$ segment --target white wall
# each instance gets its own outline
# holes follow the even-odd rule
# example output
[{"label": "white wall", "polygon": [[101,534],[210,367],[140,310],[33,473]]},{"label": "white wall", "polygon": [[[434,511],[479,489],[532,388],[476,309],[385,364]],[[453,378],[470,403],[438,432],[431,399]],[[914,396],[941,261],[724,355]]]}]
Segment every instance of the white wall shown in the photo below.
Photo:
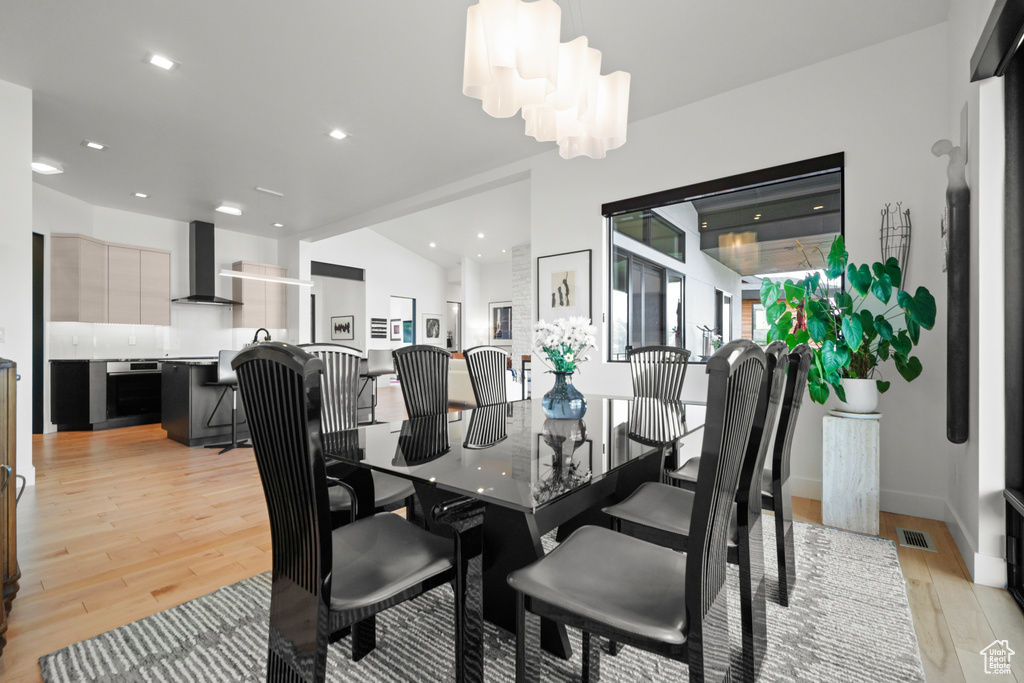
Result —
[{"label": "white wall", "polygon": [[[317,342],[337,343],[364,351],[369,337],[369,328],[361,322],[366,319],[366,309],[365,282],[317,275],[312,278],[314,285],[311,293],[316,295]],[[332,317],[353,315],[353,340],[337,340],[332,338]]]},{"label": "white wall", "polygon": [[487,304],[488,300],[484,298],[482,269],[479,263],[469,258],[463,258],[461,283],[462,287],[464,324],[463,335],[463,349],[470,348],[487,343]]},{"label": "white wall", "polygon": [[[925,371],[909,386],[893,374],[893,388],[881,397],[882,427],[881,502],[883,509],[942,519],[947,489],[947,452],[944,403],[933,399],[945,392],[945,278],[941,271],[942,249],[935,223],[944,201],[944,166],[929,154],[932,142],[948,135],[946,49],[946,26],[940,25],[630,124],[629,141],[605,159],[565,161],[552,152],[531,159],[533,256],[590,248],[594,254],[595,311],[607,309],[607,245],[600,208],[602,203],[837,152],[846,153],[845,210],[847,241],[853,261],[871,262],[879,257],[878,214],[886,202],[901,201],[918,220],[909,265],[915,285],[926,285],[938,301],[938,324],[923,337],[919,352]],[[820,497],[822,408],[806,400],[792,451],[797,495]],[[585,392],[629,393],[628,367],[604,362],[586,365],[575,384]],[[700,397],[706,390],[706,379],[697,365],[688,375],[686,393]],[[602,329],[600,358],[607,329]]]},{"label": "white wall", "polygon": [[[422,313],[443,314],[446,295],[447,276],[444,269],[369,229],[362,229],[314,242],[298,242],[298,266],[300,278],[308,278],[312,260],[364,269],[365,275],[365,308],[362,321],[357,321],[357,326],[369,331],[370,317],[391,318],[391,296],[402,296],[416,299],[416,329],[417,341],[425,338],[422,322]],[[301,342],[309,341],[309,298],[300,296],[298,302],[298,327],[289,329],[289,337]],[[367,332],[366,345],[370,349],[390,349],[401,344],[387,339],[372,339]]]},{"label": "white wall", "polygon": [[21,380],[17,385],[16,446],[16,472],[25,477],[28,485],[34,484],[35,478],[32,456],[32,301],[30,286],[32,279],[32,231],[33,217],[32,194],[32,90],[0,80],[0,289],[3,293],[3,303],[0,307],[0,325],[5,331],[4,341],[0,343],[0,357],[15,361]]}]

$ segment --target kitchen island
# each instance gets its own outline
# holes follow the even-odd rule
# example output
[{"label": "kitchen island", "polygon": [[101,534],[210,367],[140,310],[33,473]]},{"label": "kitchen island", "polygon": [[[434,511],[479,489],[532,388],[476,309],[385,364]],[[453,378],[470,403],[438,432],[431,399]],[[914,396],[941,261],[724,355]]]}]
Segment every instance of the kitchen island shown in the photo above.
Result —
[{"label": "kitchen island", "polygon": [[[231,441],[232,392],[227,386],[210,384],[217,380],[217,360],[165,360],[162,364],[162,426],[169,438],[188,446],[198,446]],[[243,439],[249,436],[244,410],[239,396],[237,411],[238,438]]]}]

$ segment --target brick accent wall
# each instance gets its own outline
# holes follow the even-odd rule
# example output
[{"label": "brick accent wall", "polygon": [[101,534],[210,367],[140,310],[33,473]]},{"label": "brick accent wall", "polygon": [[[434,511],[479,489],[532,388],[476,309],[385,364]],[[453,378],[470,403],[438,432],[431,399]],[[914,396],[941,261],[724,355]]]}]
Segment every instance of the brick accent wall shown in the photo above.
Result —
[{"label": "brick accent wall", "polygon": [[534,322],[531,248],[529,244],[512,247],[512,327],[513,333],[512,356],[513,366],[518,376],[521,356],[530,354],[533,320]]}]

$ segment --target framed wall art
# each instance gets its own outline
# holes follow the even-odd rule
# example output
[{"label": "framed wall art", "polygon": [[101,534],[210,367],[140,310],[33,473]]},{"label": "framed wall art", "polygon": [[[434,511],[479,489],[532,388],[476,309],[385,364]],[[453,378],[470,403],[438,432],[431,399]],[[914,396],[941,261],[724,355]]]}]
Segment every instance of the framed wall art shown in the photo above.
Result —
[{"label": "framed wall art", "polygon": [[442,316],[438,314],[423,313],[422,318],[422,326],[424,338],[424,343],[437,345],[441,345],[443,341],[441,333],[442,321]]},{"label": "framed wall art", "polygon": [[335,316],[331,317],[331,339],[341,341],[354,340],[354,316],[350,315],[345,316]]},{"label": "framed wall art", "polygon": [[371,338],[376,339],[388,339],[388,320],[384,318],[371,318]]},{"label": "framed wall art", "polygon": [[489,343],[498,346],[510,346],[512,342],[512,301],[489,303],[488,327]]},{"label": "framed wall art", "polygon": [[579,315],[592,321],[591,295],[592,291],[591,259],[592,250],[587,250],[537,257],[537,317],[547,321]]},{"label": "framed wall art", "polygon": [[390,341],[402,341],[403,337],[402,320],[399,318],[390,320]]}]

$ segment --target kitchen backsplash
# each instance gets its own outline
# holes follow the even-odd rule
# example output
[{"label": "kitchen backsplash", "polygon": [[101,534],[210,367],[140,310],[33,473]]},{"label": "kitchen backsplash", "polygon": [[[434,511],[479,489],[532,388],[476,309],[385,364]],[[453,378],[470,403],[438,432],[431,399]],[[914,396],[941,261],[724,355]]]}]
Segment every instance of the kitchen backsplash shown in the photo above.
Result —
[{"label": "kitchen backsplash", "polygon": [[[232,307],[174,304],[171,308],[171,326],[166,326],[55,322],[47,323],[49,359],[159,358],[164,357],[211,356],[223,349],[240,349],[252,341],[254,329],[232,328]],[[286,330],[270,330],[273,340],[284,340]]]}]

